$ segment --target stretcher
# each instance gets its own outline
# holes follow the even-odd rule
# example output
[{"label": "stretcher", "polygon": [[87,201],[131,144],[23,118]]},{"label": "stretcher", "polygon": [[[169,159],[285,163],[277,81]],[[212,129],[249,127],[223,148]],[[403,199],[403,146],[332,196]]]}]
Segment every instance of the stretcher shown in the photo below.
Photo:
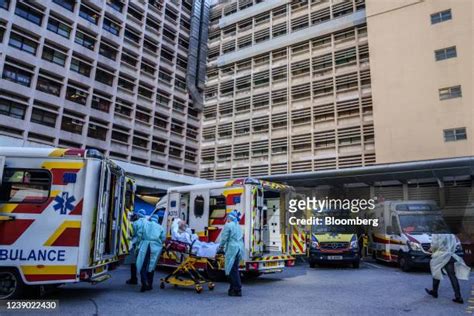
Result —
[{"label": "stretcher", "polygon": [[199,294],[203,291],[205,284],[211,292],[215,288],[215,284],[201,274],[197,269],[195,265],[197,261],[206,260],[212,268],[214,259],[197,256],[192,250],[193,249],[192,244],[190,244],[174,240],[166,240],[164,246],[164,251],[168,252],[172,251],[182,254],[182,261],[176,269],[165,277],[160,279],[160,288],[164,289],[166,284],[170,284],[175,286],[190,287],[194,287],[195,291]]}]

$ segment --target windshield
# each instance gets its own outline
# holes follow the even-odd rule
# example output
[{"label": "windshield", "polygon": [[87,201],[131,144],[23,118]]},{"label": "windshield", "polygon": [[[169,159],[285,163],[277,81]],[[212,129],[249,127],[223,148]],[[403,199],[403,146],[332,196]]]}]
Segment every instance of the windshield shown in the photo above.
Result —
[{"label": "windshield", "polygon": [[419,214],[417,215],[401,215],[399,216],[401,228],[404,233],[412,234],[431,233],[449,233],[450,231],[441,215],[435,214],[428,215],[424,214]]}]

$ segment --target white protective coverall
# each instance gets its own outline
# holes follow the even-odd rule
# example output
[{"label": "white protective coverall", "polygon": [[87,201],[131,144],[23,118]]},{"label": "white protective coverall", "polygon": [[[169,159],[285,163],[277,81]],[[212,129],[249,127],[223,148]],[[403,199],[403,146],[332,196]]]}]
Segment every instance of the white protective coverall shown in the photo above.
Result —
[{"label": "white protective coverall", "polygon": [[469,280],[470,269],[464,262],[462,258],[455,254],[457,242],[455,235],[451,234],[433,234],[432,237],[431,247],[432,251],[432,257],[430,263],[431,272],[434,279],[440,280],[443,279],[442,270],[446,264],[450,261],[451,257],[456,260],[455,264],[455,273],[457,278],[463,280]]}]

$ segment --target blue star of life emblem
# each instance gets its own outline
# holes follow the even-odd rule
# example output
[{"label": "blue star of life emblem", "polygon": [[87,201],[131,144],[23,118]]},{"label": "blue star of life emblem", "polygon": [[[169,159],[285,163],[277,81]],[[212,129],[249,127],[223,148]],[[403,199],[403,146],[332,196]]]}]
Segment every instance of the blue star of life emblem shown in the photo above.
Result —
[{"label": "blue star of life emblem", "polygon": [[55,211],[59,211],[60,214],[65,215],[67,214],[74,209],[74,207],[73,203],[74,203],[76,199],[75,200],[74,196],[69,196],[69,192],[62,192],[61,195],[57,195],[54,200],[56,203],[53,207]]}]

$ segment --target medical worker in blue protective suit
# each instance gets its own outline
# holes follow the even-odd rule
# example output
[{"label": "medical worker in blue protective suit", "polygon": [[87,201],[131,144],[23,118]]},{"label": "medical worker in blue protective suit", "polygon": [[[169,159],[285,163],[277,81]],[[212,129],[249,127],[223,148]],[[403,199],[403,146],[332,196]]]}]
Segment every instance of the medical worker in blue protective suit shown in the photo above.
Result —
[{"label": "medical worker in blue protective suit", "polygon": [[227,214],[227,221],[221,234],[220,247],[224,249],[225,255],[225,274],[229,276],[230,286],[228,293],[229,296],[242,296],[241,289],[241,282],[239,270],[239,264],[244,253],[243,234],[239,223],[240,219],[240,213],[235,210]]},{"label": "medical worker in blue protective suit", "polygon": [[153,289],[153,282],[154,272],[160,255],[162,250],[162,245],[165,238],[165,234],[164,230],[160,224],[158,224],[159,219],[157,215],[153,215],[148,222],[146,222],[141,231],[141,234],[139,234],[140,242],[139,250],[137,260],[137,268],[140,272],[142,288],[141,286],[141,292]]},{"label": "medical worker in blue protective suit", "polygon": [[145,217],[146,213],[144,209],[140,209],[137,213],[133,214],[132,220],[133,236],[132,234],[130,254],[129,255],[132,262],[130,267],[131,271],[131,275],[130,279],[125,283],[134,285],[138,284],[137,273],[136,261],[139,244],[138,236],[139,232],[147,221]]}]

